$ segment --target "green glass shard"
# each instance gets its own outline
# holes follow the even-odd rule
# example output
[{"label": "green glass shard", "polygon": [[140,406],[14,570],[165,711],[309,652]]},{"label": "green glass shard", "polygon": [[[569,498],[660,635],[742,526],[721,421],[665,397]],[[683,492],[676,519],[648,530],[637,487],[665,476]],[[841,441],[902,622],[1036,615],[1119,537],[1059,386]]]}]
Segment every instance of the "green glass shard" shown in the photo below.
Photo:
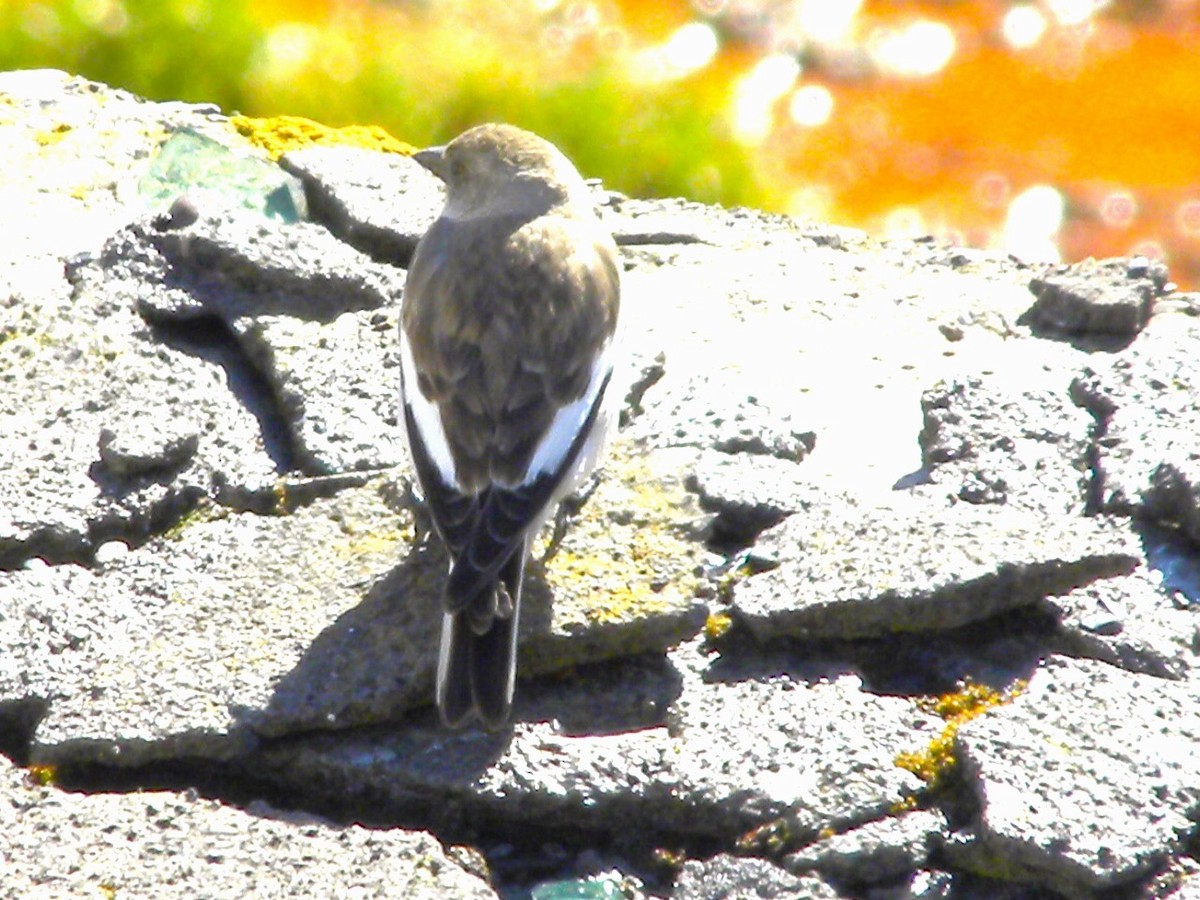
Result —
[{"label": "green glass shard", "polygon": [[166,210],[179,197],[186,194],[200,206],[217,205],[223,208],[237,207],[255,211],[270,219],[292,223],[308,217],[303,186],[300,181],[270,161],[233,150],[217,141],[189,128],[176,130],[163,144],[149,169],[139,182],[139,195],[152,210]]},{"label": "green glass shard", "polygon": [[624,900],[625,896],[617,882],[609,878],[584,879],[544,882],[531,889],[530,900]]}]

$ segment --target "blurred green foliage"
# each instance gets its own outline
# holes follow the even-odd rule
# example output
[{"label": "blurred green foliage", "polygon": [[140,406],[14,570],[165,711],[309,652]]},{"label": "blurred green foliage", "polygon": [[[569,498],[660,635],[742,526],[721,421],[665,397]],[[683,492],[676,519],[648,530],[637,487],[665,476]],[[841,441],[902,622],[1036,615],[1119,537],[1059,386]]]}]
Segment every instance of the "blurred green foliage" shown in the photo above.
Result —
[{"label": "blurred green foliage", "polygon": [[756,181],[748,152],[728,135],[721,89],[697,80],[647,86],[634,84],[623,72],[618,58],[606,59],[603,54],[552,55],[537,43],[536,21],[514,31],[512,16],[490,22],[481,3],[476,19],[446,16],[434,2],[401,8],[368,2],[265,4],[244,0],[12,0],[0,5],[0,69],[54,67],[120,87],[153,99],[217,103],[224,111],[259,116],[298,114],[332,125],[377,124],[416,146],[444,141],[480,121],[507,121],[543,134],[563,148],[587,177],[601,177],[608,186],[636,196],[685,196],[711,203],[764,205],[765,191]]}]

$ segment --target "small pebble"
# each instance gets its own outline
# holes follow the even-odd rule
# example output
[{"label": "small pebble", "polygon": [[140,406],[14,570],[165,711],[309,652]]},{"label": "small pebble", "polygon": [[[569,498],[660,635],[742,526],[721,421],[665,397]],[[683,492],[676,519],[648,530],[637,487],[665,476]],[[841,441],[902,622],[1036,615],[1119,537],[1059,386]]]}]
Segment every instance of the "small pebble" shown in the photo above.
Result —
[{"label": "small pebble", "polygon": [[121,558],[129,552],[129,547],[124,541],[118,540],[113,540],[101,544],[95,551],[95,560],[98,564],[105,565]]},{"label": "small pebble", "polygon": [[1120,618],[1108,612],[1096,612],[1081,617],[1079,623],[1084,630],[1097,634],[1107,636],[1113,636],[1119,634],[1123,631],[1123,623]]}]

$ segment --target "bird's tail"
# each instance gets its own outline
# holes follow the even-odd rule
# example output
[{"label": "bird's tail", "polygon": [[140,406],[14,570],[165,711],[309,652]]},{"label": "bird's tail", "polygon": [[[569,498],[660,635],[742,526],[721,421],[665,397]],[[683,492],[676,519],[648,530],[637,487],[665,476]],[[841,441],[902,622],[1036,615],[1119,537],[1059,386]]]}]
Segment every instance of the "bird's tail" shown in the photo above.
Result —
[{"label": "bird's tail", "polygon": [[[465,610],[444,614],[437,675],[436,698],[442,720],[448,727],[459,727],[476,714],[488,729],[501,728],[510,718],[514,689],[520,600],[526,553],[523,541],[501,569],[497,581],[487,595]],[[473,606],[480,603],[485,604],[495,613],[482,621]]]}]

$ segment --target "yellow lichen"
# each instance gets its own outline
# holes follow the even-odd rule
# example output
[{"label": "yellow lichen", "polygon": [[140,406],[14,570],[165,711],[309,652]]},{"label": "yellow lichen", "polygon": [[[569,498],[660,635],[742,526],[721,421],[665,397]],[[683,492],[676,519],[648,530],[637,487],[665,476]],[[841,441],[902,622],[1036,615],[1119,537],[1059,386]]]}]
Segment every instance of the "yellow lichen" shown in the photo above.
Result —
[{"label": "yellow lichen", "polygon": [[48,786],[54,782],[56,774],[55,766],[35,764],[29,766],[28,771],[29,776],[32,781],[39,786]]},{"label": "yellow lichen", "polygon": [[717,641],[727,633],[732,626],[732,617],[727,613],[719,612],[709,614],[706,620],[704,630],[706,639],[710,641]]},{"label": "yellow lichen", "polygon": [[210,501],[202,498],[193,509],[183,515],[172,525],[163,532],[162,537],[167,540],[178,540],[184,531],[190,526],[197,523],[222,518],[228,515],[228,510],[216,506]]},{"label": "yellow lichen", "polygon": [[792,840],[791,829],[788,823],[784,818],[770,821],[747,832],[737,839],[736,844],[738,851],[743,853],[762,852],[778,855],[782,854],[790,845]]},{"label": "yellow lichen", "polygon": [[940,788],[957,766],[954,748],[957,731],[962,725],[995,707],[1010,702],[1025,689],[1027,683],[1018,680],[1002,692],[967,680],[960,683],[955,691],[940,696],[920,698],[917,705],[924,711],[936,714],[946,721],[945,728],[922,750],[899,753],[895,759],[896,765],[918,776],[932,789]]},{"label": "yellow lichen", "polygon": [[34,137],[35,141],[41,146],[45,147],[59,143],[72,130],[72,126],[66,123],[60,123],[48,131],[38,132]]},{"label": "yellow lichen", "polygon": [[313,145],[330,146],[347,146],[405,155],[411,155],[415,148],[395,138],[381,127],[356,125],[334,128],[299,116],[279,116],[268,118],[257,118],[239,115],[231,117],[229,121],[236,131],[274,160],[293,150]]}]

